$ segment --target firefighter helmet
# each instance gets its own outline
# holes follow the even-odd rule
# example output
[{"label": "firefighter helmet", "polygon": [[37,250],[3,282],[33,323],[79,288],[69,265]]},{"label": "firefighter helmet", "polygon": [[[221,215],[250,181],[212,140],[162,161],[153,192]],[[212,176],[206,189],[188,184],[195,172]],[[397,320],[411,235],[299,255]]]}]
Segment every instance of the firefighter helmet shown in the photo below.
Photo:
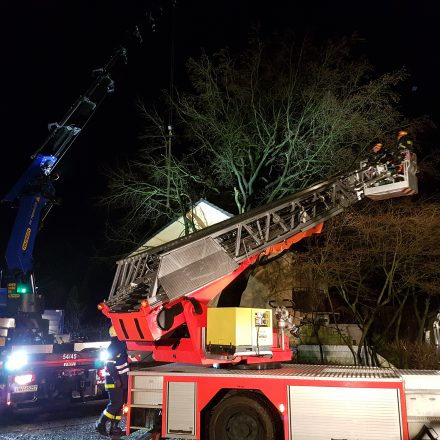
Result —
[{"label": "firefighter helmet", "polygon": [[372,152],[376,154],[382,149],[383,145],[382,143],[376,143],[371,149]]},{"label": "firefighter helmet", "polygon": [[403,130],[400,130],[397,135],[397,139],[398,141],[403,137],[408,135],[408,132]]},{"label": "firefighter helmet", "polygon": [[109,333],[110,337],[116,337],[117,335],[115,330],[113,326],[112,325],[109,329]]}]

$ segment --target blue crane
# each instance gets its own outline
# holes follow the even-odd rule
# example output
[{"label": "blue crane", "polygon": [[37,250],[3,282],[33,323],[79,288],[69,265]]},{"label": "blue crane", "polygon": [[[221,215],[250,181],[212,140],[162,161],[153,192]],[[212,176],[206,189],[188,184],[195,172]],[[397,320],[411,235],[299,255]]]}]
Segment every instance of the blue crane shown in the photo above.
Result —
[{"label": "blue crane", "polygon": [[[118,61],[122,59],[126,62],[126,48],[118,47],[103,68],[96,69],[92,73],[94,80],[84,94],[80,95],[60,121],[48,125],[49,133],[47,138],[31,157],[32,163],[2,200],[18,208],[16,216],[5,253],[7,274],[3,277],[7,282],[7,287],[0,288],[0,306],[14,304],[13,308],[17,311],[25,312],[37,312],[38,297],[33,274],[34,265],[33,260],[33,253],[38,232],[44,219],[57,201],[54,182],[59,176],[54,170],[105,98],[114,91],[114,83],[110,75],[112,69]],[[26,301],[22,300],[25,295]]]}]

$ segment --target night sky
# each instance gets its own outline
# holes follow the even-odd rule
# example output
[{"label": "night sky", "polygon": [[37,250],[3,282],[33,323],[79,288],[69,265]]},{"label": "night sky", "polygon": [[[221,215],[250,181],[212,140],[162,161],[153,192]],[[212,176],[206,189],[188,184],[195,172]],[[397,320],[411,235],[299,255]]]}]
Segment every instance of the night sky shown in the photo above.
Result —
[{"label": "night sky", "polygon": [[[105,190],[104,167],[116,167],[134,154],[141,125],[135,106],[136,97],[142,97],[148,103],[154,103],[161,89],[168,88],[170,79],[170,41],[173,34],[175,49],[175,87],[186,85],[184,63],[189,56],[197,56],[203,47],[209,54],[221,47],[228,46],[237,50],[244,45],[250,30],[258,23],[263,34],[290,28],[299,35],[322,41],[332,37],[357,32],[363,40],[361,47],[379,73],[406,66],[413,77],[402,89],[404,111],[411,115],[428,114],[439,124],[440,17],[430,1],[375,1],[365,2],[269,1],[265,2],[221,0],[204,1],[177,0],[173,8],[170,1],[17,0],[0,2],[2,98],[0,109],[2,126],[0,195],[7,192],[30,163],[29,157],[43,142],[47,134],[47,124],[59,120],[74,101],[89,86],[91,70],[103,66],[116,46],[126,39],[125,31],[138,24],[143,37],[142,45],[128,44],[128,65],[118,65],[112,76],[116,84],[116,92],[106,100],[60,164],[61,179],[56,185],[63,204],[52,210],[37,240],[35,255],[35,268],[40,287],[48,292],[48,306],[61,308],[65,297],[74,284],[93,309],[96,303],[107,296],[112,277],[112,253],[116,251],[105,246],[104,227],[109,214],[96,201]],[[0,250],[3,254],[14,216],[14,211],[2,207],[0,211]],[[151,29],[150,12],[155,19],[155,33]]]}]

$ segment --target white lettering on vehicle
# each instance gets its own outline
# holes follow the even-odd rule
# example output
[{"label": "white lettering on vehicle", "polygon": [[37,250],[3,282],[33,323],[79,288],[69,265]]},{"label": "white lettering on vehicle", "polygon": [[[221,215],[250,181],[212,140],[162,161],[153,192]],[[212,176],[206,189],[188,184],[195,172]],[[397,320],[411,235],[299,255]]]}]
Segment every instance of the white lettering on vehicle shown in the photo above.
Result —
[{"label": "white lettering on vehicle", "polygon": [[76,360],[78,358],[78,354],[76,353],[65,353],[62,355],[62,359],[65,360]]},{"label": "white lettering on vehicle", "polygon": [[38,385],[36,384],[32,385],[30,385],[18,386],[12,387],[12,392],[15,393],[33,392],[38,390]]}]

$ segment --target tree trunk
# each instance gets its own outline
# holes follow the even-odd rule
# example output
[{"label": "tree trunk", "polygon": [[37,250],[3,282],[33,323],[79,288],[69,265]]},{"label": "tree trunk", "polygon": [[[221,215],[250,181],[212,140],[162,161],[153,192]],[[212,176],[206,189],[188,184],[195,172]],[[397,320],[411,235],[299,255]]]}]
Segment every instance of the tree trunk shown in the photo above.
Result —
[{"label": "tree trunk", "polygon": [[424,342],[423,341],[425,326],[426,322],[429,311],[430,301],[431,303],[431,298],[432,297],[428,296],[425,300],[425,304],[422,316],[421,317],[419,324],[418,334],[417,337],[416,342],[420,343]]}]

